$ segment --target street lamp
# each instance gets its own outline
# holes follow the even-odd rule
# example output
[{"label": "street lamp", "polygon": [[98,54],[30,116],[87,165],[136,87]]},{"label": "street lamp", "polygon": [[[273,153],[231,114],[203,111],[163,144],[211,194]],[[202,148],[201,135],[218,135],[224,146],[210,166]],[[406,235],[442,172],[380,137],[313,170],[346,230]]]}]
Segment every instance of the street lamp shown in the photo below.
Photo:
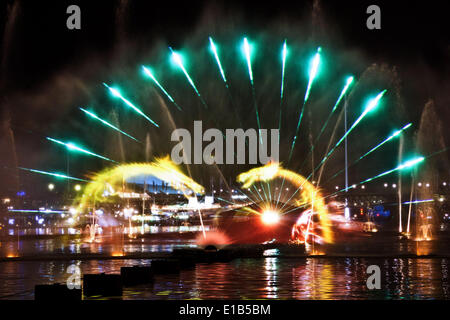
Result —
[{"label": "street lamp", "polygon": [[81,189],[81,187],[78,183],[77,186],[76,184],[74,188],[75,190],[76,191],[80,191]]},{"label": "street lamp", "polygon": [[48,188],[51,192],[53,190],[55,186],[53,186],[55,185],[51,183],[49,185],[48,183]]}]

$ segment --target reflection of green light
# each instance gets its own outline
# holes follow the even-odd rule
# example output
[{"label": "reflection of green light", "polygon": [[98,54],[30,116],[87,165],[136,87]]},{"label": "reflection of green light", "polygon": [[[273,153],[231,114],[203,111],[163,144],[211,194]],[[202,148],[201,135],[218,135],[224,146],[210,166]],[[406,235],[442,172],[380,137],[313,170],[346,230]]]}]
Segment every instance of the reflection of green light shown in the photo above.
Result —
[{"label": "reflection of green light", "polygon": [[93,118],[99,121],[105,125],[115,130],[132,139],[136,141],[138,141],[138,140],[113,125],[106,121],[102,119],[92,112],[86,110],[80,107],[80,111],[81,110],[88,115]]},{"label": "reflection of green light", "polygon": [[251,63],[251,50],[248,41],[246,37],[244,37],[243,48],[247,63],[249,75],[250,80],[253,86],[253,77]]},{"label": "reflection of green light", "polygon": [[65,146],[68,150],[73,151],[75,151],[90,155],[96,157],[101,158],[101,159],[113,162],[117,162],[115,161],[110,159],[92,152],[88,150],[82,148],[72,143],[66,143],[53,138],[47,137],[47,141],[48,140],[58,144]]},{"label": "reflection of green light", "polygon": [[72,177],[62,174],[57,173],[53,173],[44,171],[32,169],[19,167],[19,169],[40,174],[53,176],[59,178],[72,180],[89,182],[88,180]]},{"label": "reflection of green light", "polygon": [[123,97],[119,90],[115,88],[110,87],[105,83],[103,83],[105,87],[109,89],[113,96],[121,99],[124,103],[130,107],[136,112],[142,116],[151,123],[157,127],[159,127],[160,126],[156,123],[146,115],[138,108],[130,102],[130,101]]},{"label": "reflection of green light", "polygon": [[167,97],[181,112],[181,108],[176,104],[174,100],[170,95],[162,86],[158,81],[150,69],[144,66],[142,66],[144,73],[153,80],[153,81]]},{"label": "reflection of green light", "polygon": [[212,38],[210,37],[209,36],[210,46],[210,47],[214,55],[216,61],[219,68],[220,73],[225,83],[227,83],[227,82],[224,71],[221,64],[218,54],[217,49],[214,43]]}]

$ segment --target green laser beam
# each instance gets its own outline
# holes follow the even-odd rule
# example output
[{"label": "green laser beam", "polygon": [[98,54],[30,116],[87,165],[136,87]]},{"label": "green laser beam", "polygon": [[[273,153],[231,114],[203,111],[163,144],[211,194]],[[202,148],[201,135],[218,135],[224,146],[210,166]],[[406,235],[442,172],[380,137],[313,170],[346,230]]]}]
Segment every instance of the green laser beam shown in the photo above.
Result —
[{"label": "green laser beam", "polygon": [[279,117],[279,123],[278,127],[279,131],[281,130],[282,120],[282,106],[284,91],[284,86],[285,70],[285,66],[287,54],[287,40],[285,39],[282,50],[282,68],[281,79],[280,98]]},{"label": "green laser beam", "polygon": [[401,128],[402,129],[397,130],[391,135],[384,140],[376,146],[374,147],[362,156],[356,161],[358,161],[364,158],[379,148],[386,143],[398,136],[405,130],[409,128],[412,124],[413,123],[408,123],[408,124]]},{"label": "green laser beam", "polygon": [[218,55],[217,48],[212,38],[213,37],[209,37],[210,44],[210,48],[213,53],[217,64],[219,68],[220,73],[224,82],[228,88],[227,78],[226,80],[225,72],[224,71]]},{"label": "green laser beam", "polygon": [[[407,161],[390,170],[386,171],[375,176],[367,179],[351,186],[347,189],[355,188],[359,185],[369,182],[397,171],[406,169],[414,166],[425,160],[425,158],[421,156],[420,156]],[[344,188],[334,193],[338,193],[342,192],[346,190],[346,188]]]},{"label": "green laser beam", "polygon": [[251,64],[251,52],[250,47],[248,41],[246,37],[244,37],[243,43],[245,56],[246,58],[248,69],[249,77],[252,84],[253,86],[253,76]]},{"label": "green laser beam", "polygon": [[[365,116],[366,114],[376,108],[380,100],[386,91],[386,90],[381,91],[376,97],[370,100],[369,101],[364,111],[360,116],[353,124],[351,127],[338,142],[322,160],[317,167],[316,166],[313,170],[305,180],[305,182],[309,180],[312,176],[315,171],[328,159],[333,152],[340,144],[345,138],[357,125]],[[302,186],[300,186],[291,196],[288,200],[288,201],[299,191]]]},{"label": "green laser beam", "polygon": [[[243,49],[246,60],[248,69],[249,77],[252,89],[252,93],[257,122],[258,130],[262,129],[261,128],[259,112],[259,109],[257,104],[255,91],[254,84],[252,68],[251,63],[251,50],[247,37],[244,37],[243,42]],[[260,135],[260,142],[262,145],[262,138]]]},{"label": "green laser beam", "polygon": [[321,47],[318,47],[317,51],[313,59],[310,70],[309,75],[309,79],[305,96],[297,124],[294,137],[292,142],[288,159],[288,164],[289,164],[293,154],[293,152],[299,132],[300,127],[304,112],[305,106],[306,103],[309,97],[311,88],[318,71],[320,62],[320,57]]},{"label": "green laser beam", "polygon": [[380,100],[383,96],[387,90],[384,90],[381,92],[374,98],[369,101],[364,111],[363,112],[352,125],[347,131],[335,145],[322,160],[314,170],[315,171],[328,159],[335,150],[344,140],[351,132],[361,121],[369,112],[373,110],[377,107]]},{"label": "green laser beam", "polygon": [[287,41],[285,40],[283,45],[282,54],[282,71],[281,84],[280,93],[280,97],[281,101],[283,99],[284,91],[284,86],[285,70],[285,66],[287,54]]},{"label": "green laser beam", "polygon": [[110,123],[102,119],[92,112],[80,107],[79,109],[92,118],[93,118],[99,121],[105,125],[134,140],[138,142],[140,141],[123,131],[118,128]]},{"label": "green laser beam", "polygon": [[158,81],[151,70],[148,67],[142,66],[142,68],[145,74],[153,80],[153,81],[166,96],[177,108],[178,110],[182,111],[181,107],[178,105],[172,97],[164,88]]},{"label": "green laser beam", "polygon": [[310,69],[309,80],[307,88],[305,95],[304,102],[305,102],[305,104],[309,97],[311,88],[314,81],[316,77],[319,67],[320,61],[320,57],[321,47],[318,47],[317,51],[313,59],[312,64]]},{"label": "green laser beam", "polygon": [[[405,130],[409,128],[412,124],[413,123],[408,123],[408,124],[401,128],[402,129],[397,130],[392,134],[380,143],[367,152],[366,153],[351,164],[347,167],[350,167],[354,165],[367,156],[378,149],[386,143],[398,136]],[[345,169],[346,168],[342,169],[331,177],[329,180],[331,180],[337,176],[345,170]]]},{"label": "green laser beam", "polygon": [[157,127],[159,127],[159,125],[145,114],[144,112],[137,107],[124,97],[123,96],[118,89],[110,87],[105,83],[103,83],[106,88],[111,92],[113,96],[118,98],[122,100],[122,101],[136,112],[147,120],[151,123]]},{"label": "green laser beam", "polygon": [[342,90],[336,102],[327,118],[320,131],[319,134],[315,140],[308,153],[308,154],[302,164],[301,169],[307,160],[310,153],[314,150],[315,146],[323,133],[329,122],[333,114],[339,105],[342,99],[345,95],[347,91],[352,83],[355,77],[351,76],[347,78],[346,84]]},{"label": "green laser beam", "polygon": [[90,182],[88,180],[77,178],[69,176],[62,174],[49,172],[33,169],[18,167],[20,169],[26,171],[37,173],[45,175],[53,176],[59,178],[73,180],[86,182]]},{"label": "green laser beam", "polygon": [[86,154],[96,157],[101,158],[101,159],[117,163],[116,161],[110,159],[92,152],[88,150],[82,148],[70,142],[66,143],[59,140],[48,137],[46,139],[53,142],[64,146],[70,151],[77,151]]},{"label": "green laser beam", "polygon": [[174,61],[182,71],[187,79],[189,83],[194,90],[197,95],[200,99],[205,108],[208,108],[206,103],[203,98],[200,94],[194,82],[190,76],[189,75],[183,64],[182,58],[180,54],[176,52],[170,47],[169,48],[172,54],[172,57]]}]

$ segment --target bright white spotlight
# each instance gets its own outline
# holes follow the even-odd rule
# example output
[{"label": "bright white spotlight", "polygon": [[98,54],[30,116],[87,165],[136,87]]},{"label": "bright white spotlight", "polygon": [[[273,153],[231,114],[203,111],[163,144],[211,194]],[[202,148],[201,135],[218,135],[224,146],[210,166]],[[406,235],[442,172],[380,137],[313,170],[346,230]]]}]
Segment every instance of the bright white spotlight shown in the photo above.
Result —
[{"label": "bright white spotlight", "polygon": [[262,222],[267,225],[271,225],[276,224],[279,222],[280,218],[279,212],[271,210],[267,210],[263,212],[261,216]]}]

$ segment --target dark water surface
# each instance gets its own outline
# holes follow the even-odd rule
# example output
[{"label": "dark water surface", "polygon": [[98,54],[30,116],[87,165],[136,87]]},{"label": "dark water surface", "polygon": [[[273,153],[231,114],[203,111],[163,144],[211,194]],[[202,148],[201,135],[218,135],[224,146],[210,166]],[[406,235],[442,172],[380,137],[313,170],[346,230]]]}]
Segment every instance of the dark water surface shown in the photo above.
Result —
[{"label": "dark water surface", "polygon": [[[319,258],[289,259],[277,257],[269,257],[257,259],[240,259],[227,263],[197,264],[194,270],[183,271],[177,275],[157,275],[153,284],[125,289],[123,299],[298,299],[450,299],[448,276],[449,258],[419,259]],[[151,260],[92,260],[88,261],[33,261],[23,262],[13,261],[0,263],[0,299],[33,299],[33,289],[35,284],[66,282],[70,275],[66,271],[70,264],[77,264],[83,273],[119,273],[122,266],[142,265],[149,264]],[[366,268],[373,264],[379,265],[382,271],[382,290],[368,290],[366,286]]]},{"label": "dark water surface", "polygon": [[[292,257],[274,256],[272,252],[266,252],[271,256],[255,259],[238,259],[228,263],[197,264],[194,270],[185,270],[176,275],[157,275],[153,284],[124,289],[123,299],[450,299],[450,287],[448,278],[450,263],[450,258],[441,257],[427,258],[368,258]],[[82,274],[91,273],[120,273],[121,266],[146,265],[150,264],[152,260],[132,259],[104,259],[100,260],[46,261],[8,261],[0,262],[0,299],[33,299],[35,284],[66,283],[70,275],[67,270],[70,265],[75,264],[80,267]],[[17,256],[61,255],[85,253],[97,253],[110,256],[116,253],[169,252],[176,248],[187,248],[195,246],[195,240],[162,240],[142,239],[111,241],[107,239],[97,243],[86,243],[75,239],[48,239],[15,241],[11,240],[0,242],[0,257]],[[376,243],[360,243],[362,247],[369,247],[380,253],[436,252],[447,252],[449,245],[449,241],[429,242],[420,244],[421,251],[417,242],[404,242],[393,241]],[[381,270],[381,290],[369,290],[366,285],[367,277],[366,270],[369,265],[378,265]],[[361,251],[357,244],[352,244],[351,248],[346,246],[338,247],[339,252],[350,253],[350,249]]]}]

